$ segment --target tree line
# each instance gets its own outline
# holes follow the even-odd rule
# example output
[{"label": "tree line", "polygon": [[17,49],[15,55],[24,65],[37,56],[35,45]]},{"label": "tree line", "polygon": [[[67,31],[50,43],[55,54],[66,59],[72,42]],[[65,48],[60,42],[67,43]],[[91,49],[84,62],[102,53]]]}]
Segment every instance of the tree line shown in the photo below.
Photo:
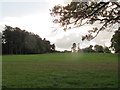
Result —
[{"label": "tree line", "polygon": [[[93,53],[94,52],[94,53],[111,53],[111,50],[113,50],[115,53],[120,53],[120,27],[118,28],[118,30],[115,31],[113,36],[112,36],[112,38],[111,38],[111,46],[110,47],[104,47],[100,45],[96,45],[94,47],[91,45],[90,46],[82,49],[80,49],[80,47],[79,47],[79,43],[78,43],[78,47],[77,47],[76,43],[73,43],[71,50],[72,49],[72,52],[84,52],[84,53]],[[110,50],[111,49],[111,50]]]},{"label": "tree line", "polygon": [[100,45],[94,45],[96,46],[91,45],[88,47],[81,49],[80,48],[78,43],[78,48],[76,44],[77,43],[73,43],[72,48],[71,47],[72,52],[76,52],[89,53],[111,53],[110,49],[108,48],[110,47],[104,47]]},{"label": "tree line", "polygon": [[90,46],[83,49],[78,52],[91,53],[111,53],[110,49],[108,47],[104,47],[100,45],[95,45],[94,48],[91,44]]},{"label": "tree line", "polygon": [[55,50],[55,44],[51,44],[50,41],[46,40],[45,38],[43,39],[39,36],[33,33],[29,32],[25,30],[21,30],[20,28],[16,27],[14,28],[10,26],[6,25],[5,26],[4,31],[2,31],[2,53],[5,54],[36,54],[45,53],[54,52]]},{"label": "tree line", "polygon": [[[4,32],[3,30],[1,35],[2,37],[2,54],[34,54],[49,53],[53,52],[60,53],[58,52],[62,53],[66,53],[70,52],[68,53],[72,52],[70,51],[65,50],[64,52],[56,51],[55,48],[55,44],[51,44],[50,41],[46,40],[45,38],[43,39],[39,36],[33,33],[29,32],[25,30],[21,30],[20,28],[16,27],[14,28],[10,26],[5,25]],[[95,52],[100,53],[111,53],[110,49],[114,51],[116,52],[114,53],[120,53],[120,26],[119,29],[115,31],[115,32],[111,40],[111,46],[109,47],[103,47],[99,45],[95,45],[94,47],[91,45],[88,47],[81,49],[80,48],[78,43],[78,48],[76,44],[77,43],[73,43],[72,48],[71,48],[73,52],[77,52],[90,53],[94,53],[92,52],[97,53]],[[77,47],[77,51],[76,49]]]}]

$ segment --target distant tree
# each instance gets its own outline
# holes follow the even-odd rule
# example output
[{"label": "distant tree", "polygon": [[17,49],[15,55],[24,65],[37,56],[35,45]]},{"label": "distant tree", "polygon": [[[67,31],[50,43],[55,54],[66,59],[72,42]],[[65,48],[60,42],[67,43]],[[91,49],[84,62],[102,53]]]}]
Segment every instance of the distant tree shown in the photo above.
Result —
[{"label": "distant tree", "polygon": [[44,38],[44,42],[46,49],[46,51],[50,52],[51,50],[51,48],[50,41],[49,41]]},{"label": "distant tree", "polygon": [[91,44],[90,46],[82,49],[82,52],[87,53],[91,53],[95,52],[92,48],[93,46]]},{"label": "distant tree", "polygon": [[[5,41],[2,43],[2,47],[5,49],[1,50],[5,53],[9,54],[13,54],[13,50],[14,46],[13,48],[14,45],[12,40],[14,36],[14,34],[13,36],[11,32],[13,31],[13,28],[9,26],[7,26],[6,25],[5,30],[4,32],[3,30],[2,41]],[[16,38],[15,37],[15,39],[16,39]]]},{"label": "distant tree", "polygon": [[101,53],[105,52],[104,51],[103,47],[100,45],[95,45],[94,47],[96,52]]},{"label": "distant tree", "polygon": [[119,28],[116,32],[115,30],[115,33],[112,38],[111,41],[111,46],[115,52],[116,53],[120,53],[120,26]]},{"label": "distant tree", "polygon": [[81,52],[86,53],[88,53],[88,47],[84,48],[81,50]]},{"label": "distant tree", "polygon": [[111,52],[108,47],[105,47],[104,49],[104,53],[111,53]]},{"label": "distant tree", "polygon": [[56,51],[55,50],[55,44],[52,44],[51,47],[52,52]]},{"label": "distant tree", "polygon": [[78,52],[81,52],[80,47],[80,43],[78,43]]},{"label": "distant tree", "polygon": [[51,14],[54,18],[53,22],[56,23],[58,23],[61,28],[62,26],[64,30],[70,29],[82,26],[82,25],[89,24],[93,25],[94,24],[97,22],[97,23],[101,24],[101,27],[93,28],[93,30],[89,31],[90,32],[86,35],[82,37],[82,40],[86,40],[84,39],[90,40],[95,38],[99,33],[101,31],[105,30],[105,28],[113,26],[113,24],[120,23],[120,12],[119,10],[120,6],[119,1],[117,0],[118,2],[100,2],[102,1],[95,2],[97,0],[92,0],[93,2],[72,2],[71,0],[71,3],[65,6],[59,5],[55,5],[53,9],[51,10]]},{"label": "distant tree", "polygon": [[96,52],[92,49],[93,47],[93,45],[90,45],[88,48],[88,52]]},{"label": "distant tree", "polygon": [[63,53],[71,53],[71,51],[65,50],[64,49]]},{"label": "distant tree", "polygon": [[42,40],[39,36],[34,34],[35,33],[28,32],[25,30],[21,30],[20,28],[16,27],[14,28],[10,26],[5,25],[5,30],[1,33],[3,33],[2,36],[2,53],[5,54],[29,54],[44,53],[52,51],[50,50],[55,50],[55,45],[51,45],[50,42],[51,41],[46,40]]},{"label": "distant tree", "polygon": [[71,50],[72,48],[72,52],[76,52],[76,43],[73,43]]}]

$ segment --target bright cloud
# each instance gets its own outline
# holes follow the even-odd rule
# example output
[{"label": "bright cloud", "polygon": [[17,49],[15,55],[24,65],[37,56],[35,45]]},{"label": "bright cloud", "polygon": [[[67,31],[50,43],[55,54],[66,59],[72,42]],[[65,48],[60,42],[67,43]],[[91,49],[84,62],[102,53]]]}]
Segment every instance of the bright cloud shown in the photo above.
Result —
[{"label": "bright cloud", "polygon": [[50,18],[48,17],[50,17],[48,13],[37,13],[39,14],[35,14],[22,17],[6,17],[3,22],[0,23],[3,24],[9,25],[15,27],[20,27],[21,29],[30,30],[28,31],[33,32],[37,34],[38,34],[43,37],[47,35],[48,32],[49,34],[49,29],[48,31],[50,23]]}]

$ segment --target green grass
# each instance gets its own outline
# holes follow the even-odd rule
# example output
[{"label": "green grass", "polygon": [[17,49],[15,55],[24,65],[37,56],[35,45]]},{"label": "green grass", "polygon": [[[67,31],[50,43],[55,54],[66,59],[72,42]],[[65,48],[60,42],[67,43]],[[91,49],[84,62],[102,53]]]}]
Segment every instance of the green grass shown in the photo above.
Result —
[{"label": "green grass", "polygon": [[3,88],[117,88],[118,86],[118,54],[98,54],[100,53],[93,54],[95,53],[89,54],[76,54],[66,53],[64,54],[48,54],[28,55],[4,55],[2,58],[3,72],[2,81],[3,79],[2,84]]}]

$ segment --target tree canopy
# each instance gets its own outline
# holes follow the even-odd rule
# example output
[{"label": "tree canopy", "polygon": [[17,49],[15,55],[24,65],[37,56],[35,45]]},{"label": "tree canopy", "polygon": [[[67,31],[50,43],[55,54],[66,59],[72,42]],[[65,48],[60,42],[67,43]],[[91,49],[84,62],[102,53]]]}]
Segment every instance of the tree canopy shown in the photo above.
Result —
[{"label": "tree canopy", "polygon": [[96,46],[91,45],[90,46],[82,49],[77,52],[90,53],[111,53],[110,49],[108,49],[110,48],[106,46],[104,47],[100,45],[94,45]]},{"label": "tree canopy", "polygon": [[116,32],[115,30],[115,33],[112,38],[111,41],[111,46],[115,52],[116,53],[120,53],[120,26],[119,28]]},{"label": "tree canopy", "polygon": [[105,53],[111,53],[111,52],[108,47],[105,47],[104,50]]},{"label": "tree canopy", "polygon": [[83,40],[87,39],[88,40],[94,39],[99,33],[101,31],[108,27],[111,27],[113,24],[120,23],[120,4],[117,2],[71,2],[71,3],[65,6],[59,5],[54,6],[52,10],[51,11],[51,15],[52,15],[54,19],[53,18],[53,22],[59,24],[60,27],[63,27],[64,30],[71,29],[77,27],[79,27],[86,24],[92,24],[92,25],[96,23],[102,24],[101,25],[101,27],[99,28],[97,27],[92,29],[94,30],[90,30],[87,35],[83,36],[82,39]]},{"label": "tree canopy", "polygon": [[105,52],[104,51],[103,47],[100,45],[95,45],[94,48],[95,46],[95,51],[101,53]]},{"label": "tree canopy", "polygon": [[2,49],[3,54],[31,54],[44,53],[51,52],[55,51],[55,44],[51,44],[50,41],[49,41],[45,39],[42,40],[42,38],[35,34],[27,31],[25,30],[21,30],[21,29],[17,27],[13,28],[14,27],[8,26],[6,24],[5,29],[2,33],[3,33],[2,36],[2,47],[3,51]]},{"label": "tree canopy", "polygon": [[76,52],[76,43],[73,43],[72,48],[71,48],[73,52]]}]

